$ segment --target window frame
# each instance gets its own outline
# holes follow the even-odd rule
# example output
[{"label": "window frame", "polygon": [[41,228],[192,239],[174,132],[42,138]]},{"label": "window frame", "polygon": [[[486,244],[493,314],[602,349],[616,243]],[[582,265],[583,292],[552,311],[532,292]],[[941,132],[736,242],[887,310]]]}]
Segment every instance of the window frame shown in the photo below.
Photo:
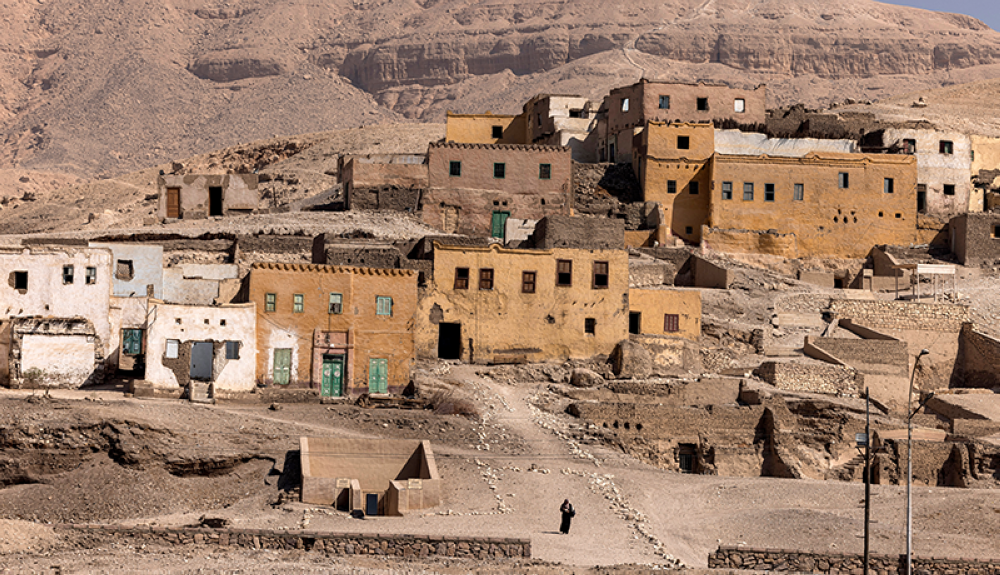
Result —
[{"label": "window frame", "polygon": [[505,179],[505,162],[493,162],[493,179]]},{"label": "window frame", "polygon": [[533,270],[526,270],[522,272],[521,293],[528,294],[535,294],[537,289],[537,272]]},{"label": "window frame", "polygon": [[775,184],[771,183],[764,183],[764,202],[775,202],[776,190]]},{"label": "window frame", "polygon": [[[608,261],[594,261],[592,265],[592,289],[609,289],[610,279],[609,269],[610,267]],[[603,285],[598,281],[602,275],[603,277]],[[603,271],[598,271],[602,268],[603,266]]]},{"label": "window frame", "polygon": [[723,181],[720,188],[722,200],[733,200],[733,191],[732,186],[733,182],[729,181]]},{"label": "window frame", "polygon": [[[165,359],[179,359],[180,339],[165,339],[164,356]],[[171,349],[172,345],[174,349],[173,355],[171,355]]]},{"label": "window frame", "polygon": [[793,201],[804,201],[804,183],[794,183],[793,186]]},{"label": "window frame", "polygon": [[666,194],[677,194],[677,180],[666,180]]},{"label": "window frame", "polygon": [[734,113],[745,113],[746,109],[746,103],[745,98],[734,98]]},{"label": "window frame", "polygon": [[670,109],[670,95],[659,95],[659,109],[668,110]]},{"label": "window frame", "polygon": [[[341,315],[343,312],[343,294],[336,292],[330,292],[328,302],[328,315]],[[334,301],[336,296],[336,301]]]},{"label": "window frame", "polygon": [[225,344],[225,360],[240,360],[240,352],[241,342],[234,340],[228,340],[224,342]]},{"label": "window frame", "polygon": [[[455,267],[453,287],[454,290],[469,290],[470,268],[466,267]],[[460,277],[460,272],[464,272],[464,277]]]},{"label": "window frame", "polygon": [[97,282],[97,268],[94,266],[87,266],[85,272],[85,285],[95,285]]},{"label": "window frame", "polygon": [[462,161],[451,160],[449,163],[449,173],[450,177],[461,177],[462,165]]},{"label": "window frame", "polygon": [[677,145],[677,149],[682,150],[690,150],[690,136],[684,135],[678,135],[676,145]]},{"label": "window frame", "polygon": [[[135,276],[135,271],[134,260],[128,259],[116,259],[115,270],[115,279],[126,281],[132,281]],[[122,270],[124,266],[125,271]]]},{"label": "window frame", "polygon": [[[573,260],[564,260],[560,259],[556,261],[556,272],[555,285],[558,287],[572,287],[572,274]],[[568,277],[566,282],[562,281],[564,273]],[[563,271],[564,266],[566,271]]]},{"label": "window frame", "polygon": [[939,153],[945,155],[954,155],[954,142],[947,140],[939,140]]},{"label": "window frame", "polygon": [[888,194],[894,194],[894,178],[883,178],[883,193]]},{"label": "window frame", "polygon": [[849,172],[838,172],[838,189],[849,189]]},{"label": "window frame", "polygon": [[743,182],[743,201],[754,201],[754,182]]},{"label": "window frame", "polygon": [[675,314],[665,313],[664,316],[664,333],[676,333],[680,331],[679,322],[679,314]]},{"label": "window frame", "polygon": [[70,265],[63,265],[62,270],[62,281],[63,285],[70,285],[74,284],[75,280],[75,271],[74,267],[71,263]]},{"label": "window frame", "polygon": [[381,316],[392,317],[393,313],[393,300],[391,296],[376,296],[376,315]]},{"label": "window frame", "polygon": [[630,111],[630,97],[623,97],[620,106],[620,110],[622,113],[626,113]]},{"label": "window frame", "polygon": [[293,313],[304,313],[304,294],[293,294]]},{"label": "window frame", "polygon": [[272,313],[276,312],[277,304],[277,293],[265,293],[265,297],[264,308],[265,313]]},{"label": "window frame", "polygon": [[480,268],[478,275],[478,291],[490,291],[494,289],[495,281],[495,274],[493,268]]},{"label": "window frame", "polygon": [[551,167],[552,167],[550,163],[539,163],[539,173],[538,178],[541,180],[551,180]]}]

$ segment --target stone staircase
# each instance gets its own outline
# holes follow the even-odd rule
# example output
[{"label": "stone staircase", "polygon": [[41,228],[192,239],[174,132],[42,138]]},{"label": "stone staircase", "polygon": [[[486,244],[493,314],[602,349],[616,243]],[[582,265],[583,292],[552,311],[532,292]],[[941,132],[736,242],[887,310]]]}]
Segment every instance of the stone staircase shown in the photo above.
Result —
[{"label": "stone staircase", "polygon": [[212,384],[208,382],[195,381],[193,380],[189,382],[188,389],[188,397],[190,401],[195,403],[214,404],[214,397]]}]

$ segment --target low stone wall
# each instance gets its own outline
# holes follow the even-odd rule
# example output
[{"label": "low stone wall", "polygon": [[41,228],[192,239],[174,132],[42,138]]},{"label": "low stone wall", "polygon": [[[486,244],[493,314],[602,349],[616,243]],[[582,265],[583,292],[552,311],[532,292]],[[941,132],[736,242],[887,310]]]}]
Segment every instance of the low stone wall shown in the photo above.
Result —
[{"label": "low stone wall", "polygon": [[877,330],[917,330],[958,332],[963,324],[971,321],[968,306],[955,304],[902,302],[897,301],[849,300],[833,299],[830,305],[830,311],[836,319],[844,318],[853,320],[858,324]]},{"label": "low stone wall", "polygon": [[[717,551],[709,555],[708,568],[732,568],[763,571],[830,574],[861,573],[864,557],[856,555],[800,553],[796,551],[720,546]],[[1000,575],[1000,560],[921,558],[913,557],[913,572],[928,575],[951,575],[959,573],[973,573],[981,575]],[[906,571],[905,556],[872,554],[869,558],[869,570],[880,575],[902,575]]]},{"label": "low stone wall", "polygon": [[410,558],[424,558],[430,556],[443,556],[495,561],[531,557],[530,539],[488,538],[406,535],[352,534],[293,530],[284,531],[247,529],[175,528],[125,527],[112,525],[76,524],[55,525],[56,530],[63,530],[79,534],[86,541],[87,537],[93,537],[94,546],[107,545],[111,539],[166,545],[204,545],[220,547],[237,547],[259,549],[297,549],[335,555],[377,555]]},{"label": "low stone wall", "polygon": [[834,365],[804,364],[772,361],[763,363],[755,372],[757,376],[778,388],[783,390],[830,394],[839,396],[858,397],[858,388],[863,387],[863,375],[858,373],[855,369],[849,367]]}]

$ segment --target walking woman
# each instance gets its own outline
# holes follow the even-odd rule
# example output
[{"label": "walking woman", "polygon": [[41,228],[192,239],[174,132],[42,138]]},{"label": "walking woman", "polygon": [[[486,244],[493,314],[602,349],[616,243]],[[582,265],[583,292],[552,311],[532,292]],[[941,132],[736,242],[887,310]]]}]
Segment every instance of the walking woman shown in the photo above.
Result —
[{"label": "walking woman", "polygon": [[563,534],[568,534],[570,529],[572,519],[575,515],[575,510],[567,498],[562,504],[560,508],[561,518],[560,532]]}]

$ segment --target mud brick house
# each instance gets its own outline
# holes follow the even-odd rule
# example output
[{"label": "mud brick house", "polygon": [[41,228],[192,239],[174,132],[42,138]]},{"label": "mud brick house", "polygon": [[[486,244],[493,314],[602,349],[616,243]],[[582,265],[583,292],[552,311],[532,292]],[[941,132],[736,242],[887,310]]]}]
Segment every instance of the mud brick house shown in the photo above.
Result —
[{"label": "mud brick house", "polygon": [[917,239],[916,204],[917,174],[915,158],[909,155],[844,153],[852,148],[849,141],[827,142],[765,139],[757,141],[758,136],[713,129],[710,125],[685,123],[671,124],[651,123],[635,139],[634,169],[643,187],[644,200],[660,202],[663,211],[661,221],[672,235],[722,252],[759,253],[795,258],[813,256],[864,257],[874,244],[911,244]]},{"label": "mud brick house", "polygon": [[[917,188],[916,199],[918,212],[948,218],[970,211],[972,149],[970,136],[959,132],[927,129],[888,128],[882,134],[883,144],[895,146],[916,158],[917,166]],[[982,211],[981,203],[977,211]]]},{"label": "mud brick house", "polygon": [[7,278],[7,284],[0,291],[0,383],[11,387],[30,386],[76,387],[103,379],[107,359],[112,353],[111,341],[110,304],[112,289],[111,269],[112,255],[109,249],[77,246],[40,246],[27,248],[16,247],[0,248],[0,277]]},{"label": "mud brick house", "polygon": [[250,392],[255,386],[256,354],[255,305],[251,303],[211,306],[169,304],[158,300],[151,300],[147,317],[145,348],[145,392],[160,396],[180,396],[185,390],[190,398],[220,398],[236,396]]},{"label": "mud brick house", "polygon": [[635,84],[615,89],[606,97],[602,106],[603,116],[597,128],[598,159],[602,162],[627,163],[632,161],[632,137],[649,122],[695,122],[710,123],[728,121],[745,125],[764,124],[766,120],[766,87],[762,85],[752,89],[731,88],[723,85],[652,82],[644,79]]},{"label": "mud brick house", "polygon": [[301,437],[300,444],[302,482],[301,501],[305,503],[333,506],[340,510],[350,512],[359,510],[370,516],[378,515],[401,516],[411,512],[436,506],[440,503],[443,481],[438,472],[434,454],[429,441],[348,439],[324,437]]},{"label": "mud brick house", "polygon": [[388,210],[413,212],[417,210],[421,191],[427,187],[427,155],[407,154],[383,154],[382,155],[350,156],[341,158],[342,166],[339,171],[344,193],[346,208],[354,210]]},{"label": "mud brick house", "polygon": [[157,216],[161,221],[171,219],[199,219],[253,213],[258,209],[259,198],[257,174],[200,175],[196,174],[167,174],[158,177],[158,207]]},{"label": "mud brick house", "polygon": [[240,299],[256,303],[257,378],[266,384],[285,389],[306,388],[315,389],[324,397],[357,396],[364,393],[381,394],[400,394],[409,383],[410,364],[414,356],[413,317],[417,301],[417,272],[403,269],[384,269],[307,264],[256,263],[251,268],[246,288]]},{"label": "mud brick house", "polygon": [[951,220],[950,229],[952,250],[962,265],[971,266],[992,265],[1000,261],[1000,213],[992,212],[963,214]]},{"label": "mud brick house", "polygon": [[471,363],[502,363],[543,361],[553,359],[584,358],[610,353],[616,344],[626,337],[628,324],[628,254],[623,250],[557,248],[551,249],[507,249],[494,244],[486,247],[444,245],[435,241],[433,254],[434,268],[433,279],[421,295],[414,326],[418,357],[462,360]]},{"label": "mud brick house", "polygon": [[457,114],[449,111],[446,115],[446,130],[445,141],[455,143],[518,144],[525,144],[527,139],[525,120],[524,116],[506,115],[498,115],[488,112],[481,114]]},{"label": "mud brick house", "polygon": [[555,145],[569,147],[574,161],[581,162],[595,162],[597,158],[597,134],[595,130],[600,103],[575,95],[539,94],[524,104],[522,115],[525,119],[527,135],[525,144]]},{"label": "mud brick house", "polygon": [[429,188],[421,201],[422,221],[445,232],[502,238],[507,217],[537,221],[549,214],[569,215],[573,204],[572,189],[572,162],[569,148],[552,146],[485,144],[431,143],[428,152]]}]

